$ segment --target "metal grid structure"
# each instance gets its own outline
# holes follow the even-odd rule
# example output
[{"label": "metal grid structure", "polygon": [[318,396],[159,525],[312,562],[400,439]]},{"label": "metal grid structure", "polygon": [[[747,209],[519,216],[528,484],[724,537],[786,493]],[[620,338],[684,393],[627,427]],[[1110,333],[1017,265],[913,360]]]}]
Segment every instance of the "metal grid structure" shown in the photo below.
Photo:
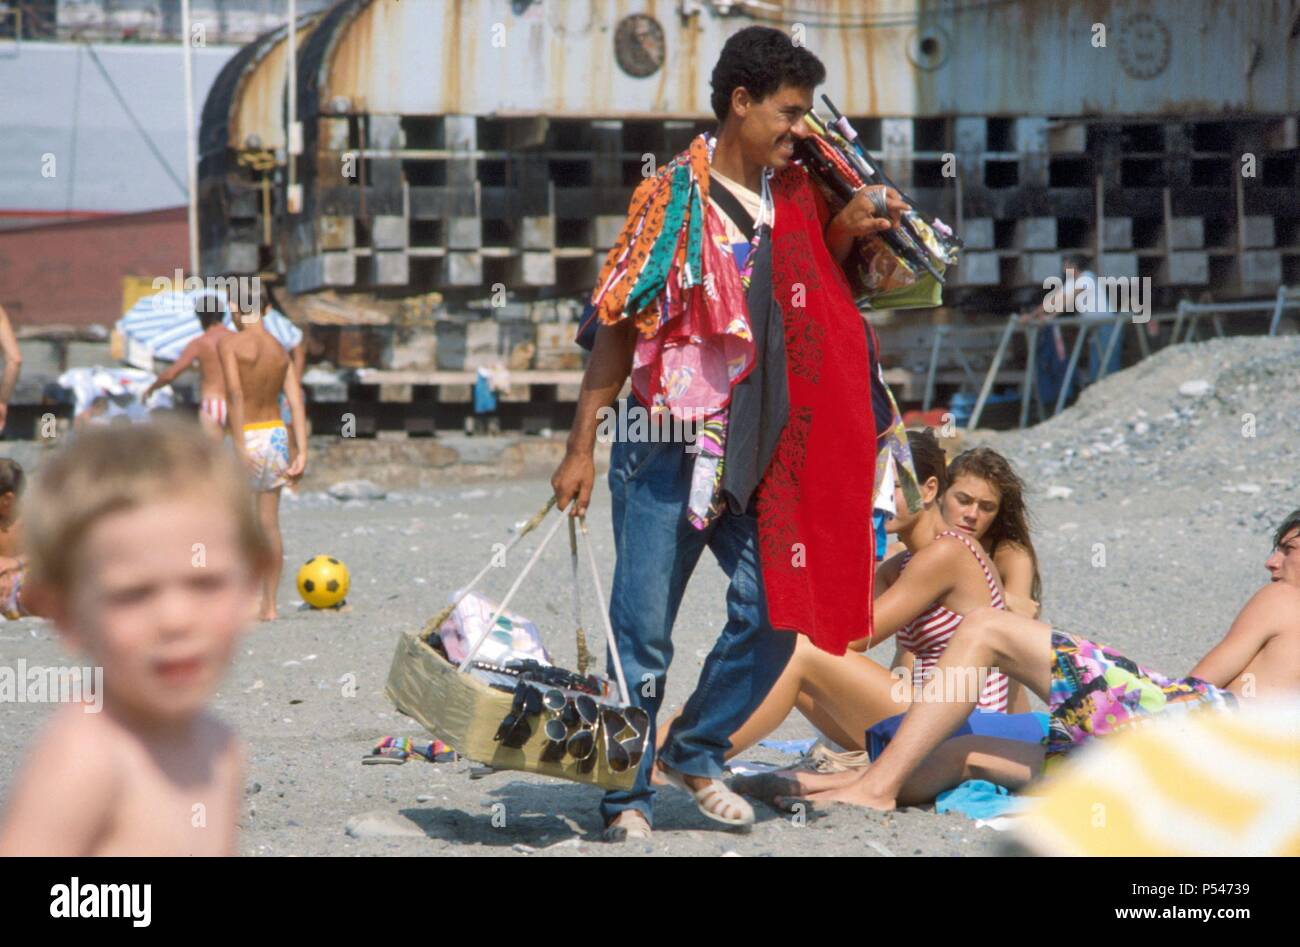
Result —
[{"label": "metal grid structure", "polygon": [[[650,164],[663,162],[714,121],[707,112],[707,68],[727,34],[757,20],[698,3],[538,4],[472,0],[341,0],[300,30],[298,88],[305,150],[298,161],[303,212],[285,215],[284,30],[262,37],[231,63],[204,110],[204,261],[212,269],[278,268],[297,293],[329,288],[397,295],[440,291],[454,304],[501,288],[523,300],[585,293],[622,222],[628,196]],[[967,247],[946,301],[961,307],[1000,310],[1026,302],[1062,267],[1062,253],[1082,250],[1102,275],[1150,277],[1160,306],[1209,288],[1220,295],[1252,294],[1300,279],[1300,243],[1294,77],[1300,66],[1285,32],[1293,11],[1280,1],[1261,0],[1255,20],[1206,0],[1178,4],[1116,0],[1087,13],[1037,2],[804,2],[770,25],[811,17],[806,40],[827,61],[831,90],[895,179],[957,228]],[[639,60],[616,45],[619,29],[637,17],[659,24],[659,64],[638,78]],[[1189,66],[1219,48],[1248,48],[1245,69],[1202,76]],[[1093,15],[1113,24],[1112,49],[1090,59],[1086,36]],[[493,30],[517,43],[511,55],[492,58]],[[1013,95],[1008,78],[1038,69],[1041,78]],[[578,87],[570,56],[589,65],[588,88]],[[1217,38],[1188,28],[1193,22],[1215,26]],[[1055,54],[1060,74],[1040,73]]]}]

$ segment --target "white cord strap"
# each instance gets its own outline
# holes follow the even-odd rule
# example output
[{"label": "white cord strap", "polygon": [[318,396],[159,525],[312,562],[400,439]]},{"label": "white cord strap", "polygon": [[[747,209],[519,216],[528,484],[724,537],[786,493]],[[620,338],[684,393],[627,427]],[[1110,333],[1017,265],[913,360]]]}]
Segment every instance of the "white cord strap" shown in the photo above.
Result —
[{"label": "white cord strap", "polygon": [[588,533],[584,516],[581,526],[584,536],[599,608],[605,627],[607,644],[614,668],[622,702],[625,706],[631,703],[623,668],[616,644],[593,549]]},{"label": "white cord strap", "polygon": [[494,628],[499,617],[504,611],[527,575],[557,531],[564,518],[559,517],[533,553],[531,557],[512,585],[489,622],[472,647],[458,667],[459,672],[466,672],[475,656]]},{"label": "white cord strap", "polygon": [[[431,632],[438,631],[459,604],[496,563],[495,554],[480,571],[452,602],[426,623],[421,633],[421,637],[428,637]],[[542,508],[528,520],[502,551],[503,557],[529,533],[536,528],[555,503],[555,499],[553,495]]]}]

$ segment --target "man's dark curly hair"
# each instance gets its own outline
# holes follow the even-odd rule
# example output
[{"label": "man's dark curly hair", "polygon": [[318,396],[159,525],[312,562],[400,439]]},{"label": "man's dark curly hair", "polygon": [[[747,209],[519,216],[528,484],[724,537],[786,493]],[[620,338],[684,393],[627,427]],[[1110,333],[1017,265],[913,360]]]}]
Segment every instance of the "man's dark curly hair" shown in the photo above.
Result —
[{"label": "man's dark curly hair", "polygon": [[738,87],[743,87],[756,99],[761,101],[774,93],[783,85],[812,89],[826,80],[826,70],[820,60],[806,48],[795,45],[786,33],[769,27],[751,26],[736,32],[725,43],[711,77],[711,105],[719,121],[724,121],[729,111],[732,92]]},{"label": "man's dark curly hair", "polygon": [[1273,540],[1273,546],[1275,549],[1280,547],[1284,539],[1294,530],[1300,528],[1300,508],[1290,514],[1276,530]]}]

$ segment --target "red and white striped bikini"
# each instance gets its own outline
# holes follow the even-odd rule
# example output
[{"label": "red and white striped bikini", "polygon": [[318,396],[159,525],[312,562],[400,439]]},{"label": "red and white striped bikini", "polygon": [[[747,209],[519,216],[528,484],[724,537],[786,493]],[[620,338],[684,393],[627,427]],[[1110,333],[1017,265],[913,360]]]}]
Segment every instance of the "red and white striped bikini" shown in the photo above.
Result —
[{"label": "red and white striped bikini", "polygon": [[[963,616],[943,607],[937,600],[931,607],[898,632],[897,637],[900,645],[915,656],[913,675],[914,688],[921,689],[947,646]],[[980,710],[986,712],[1007,712],[1009,679],[1002,673],[989,673],[986,678],[978,704]],[[979,561],[989,588],[992,608],[1006,609],[1005,600],[983,557],[978,554],[972,541],[960,532],[948,530],[935,539],[950,536],[960,539]],[[900,574],[912,557],[909,552],[904,554]]]},{"label": "red and white striped bikini", "polygon": [[210,418],[218,427],[222,428],[226,426],[228,411],[226,399],[219,397],[206,397],[201,400],[200,412]]}]

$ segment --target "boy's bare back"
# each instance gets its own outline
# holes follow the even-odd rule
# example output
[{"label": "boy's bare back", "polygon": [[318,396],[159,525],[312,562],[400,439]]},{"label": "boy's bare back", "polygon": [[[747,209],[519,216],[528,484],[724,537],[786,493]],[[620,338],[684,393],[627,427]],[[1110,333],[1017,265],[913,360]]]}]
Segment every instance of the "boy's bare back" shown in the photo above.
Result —
[{"label": "boy's bare back", "polygon": [[226,386],[219,355],[218,344],[222,339],[232,337],[236,334],[219,325],[206,331],[194,342],[196,349],[195,357],[199,365],[200,379],[200,396],[204,398],[217,397],[226,398]]},{"label": "boy's bare back", "polygon": [[278,395],[283,389],[290,361],[282,346],[264,330],[247,329],[221,339],[217,346],[227,371],[234,362],[244,403],[243,422],[249,424],[279,419]]}]

